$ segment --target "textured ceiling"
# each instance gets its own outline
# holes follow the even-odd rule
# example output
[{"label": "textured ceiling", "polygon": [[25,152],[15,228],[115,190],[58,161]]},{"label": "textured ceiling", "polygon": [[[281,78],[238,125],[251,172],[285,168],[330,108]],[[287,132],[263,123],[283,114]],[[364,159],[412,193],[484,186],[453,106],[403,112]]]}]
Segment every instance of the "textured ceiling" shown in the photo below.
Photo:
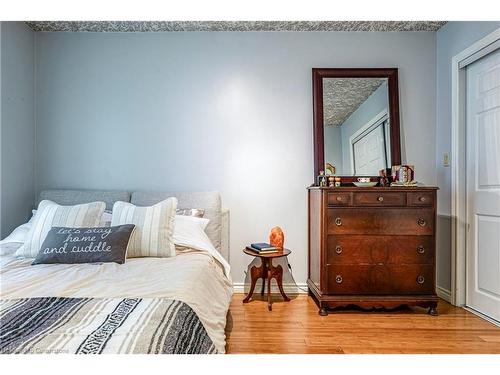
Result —
[{"label": "textured ceiling", "polygon": [[195,31],[436,31],[447,22],[437,21],[38,21],[25,23],[35,31],[46,32],[62,31],[73,32],[150,32]]},{"label": "textured ceiling", "polygon": [[383,82],[388,80],[385,78],[323,78],[323,99],[324,125],[331,126],[340,126]]}]

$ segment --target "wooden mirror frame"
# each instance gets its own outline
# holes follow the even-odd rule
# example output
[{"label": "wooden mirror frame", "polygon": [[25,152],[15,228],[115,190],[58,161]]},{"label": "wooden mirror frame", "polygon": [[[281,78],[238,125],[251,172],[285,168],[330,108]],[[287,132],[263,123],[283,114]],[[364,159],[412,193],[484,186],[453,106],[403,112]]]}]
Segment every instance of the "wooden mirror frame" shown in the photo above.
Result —
[{"label": "wooden mirror frame", "polygon": [[[323,78],[388,78],[389,113],[390,117],[391,165],[401,165],[401,159],[400,130],[399,107],[398,68],[312,68],[313,90],[313,131],[314,153],[314,184],[316,184],[320,170],[324,170],[324,129],[323,116],[324,112],[323,107]],[[369,177],[374,180],[380,176],[354,176],[336,175],[342,178],[342,184],[356,182],[358,177]]]}]

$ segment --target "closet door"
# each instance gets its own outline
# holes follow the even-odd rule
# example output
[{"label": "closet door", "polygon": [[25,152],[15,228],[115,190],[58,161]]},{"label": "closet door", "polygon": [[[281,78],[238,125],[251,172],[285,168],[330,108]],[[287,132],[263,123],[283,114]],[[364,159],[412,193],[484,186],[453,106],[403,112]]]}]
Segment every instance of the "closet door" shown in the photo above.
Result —
[{"label": "closet door", "polygon": [[466,301],[467,306],[495,320],[500,321],[500,51],[498,50],[467,66],[467,142],[467,210],[468,230],[467,234]]}]

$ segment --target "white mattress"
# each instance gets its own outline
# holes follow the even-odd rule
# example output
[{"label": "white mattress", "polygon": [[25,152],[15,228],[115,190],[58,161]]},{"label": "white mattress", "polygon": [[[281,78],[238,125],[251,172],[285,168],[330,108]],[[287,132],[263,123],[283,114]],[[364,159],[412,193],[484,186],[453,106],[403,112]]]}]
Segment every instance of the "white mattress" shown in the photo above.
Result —
[{"label": "white mattress", "polygon": [[31,259],[19,259],[11,256],[19,244],[0,245],[0,298],[5,299],[39,297],[77,297],[100,298],[125,297],[161,297],[178,300],[186,303],[196,312],[217,349],[221,353],[225,353],[225,333],[226,317],[232,294],[232,282],[224,273],[220,264],[208,253],[195,250],[183,252],[172,258],[139,258],[127,259],[126,263],[121,265],[113,263],[95,264],[47,264],[31,266]]}]

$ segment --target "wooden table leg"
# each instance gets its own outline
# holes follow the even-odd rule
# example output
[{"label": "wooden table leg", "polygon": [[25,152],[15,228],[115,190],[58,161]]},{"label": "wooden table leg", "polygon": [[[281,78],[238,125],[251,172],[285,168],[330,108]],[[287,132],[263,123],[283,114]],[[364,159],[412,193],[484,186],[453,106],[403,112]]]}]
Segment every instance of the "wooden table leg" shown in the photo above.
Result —
[{"label": "wooden table leg", "polygon": [[266,268],[267,268],[267,292],[268,310],[271,311],[272,311],[271,291],[271,282],[273,266],[272,265],[272,259],[269,259],[268,264]]},{"label": "wooden table leg", "polygon": [[257,280],[261,277],[265,278],[267,276],[262,272],[264,271],[264,267],[263,266],[259,267],[253,266],[252,267],[250,271],[251,277],[251,286],[249,292],[243,301],[243,303],[248,303],[250,300],[253,294]]},{"label": "wooden table leg", "polygon": [[263,296],[265,291],[265,287],[267,275],[267,259],[261,259],[261,267],[263,267],[262,274],[262,283],[261,292],[261,296]]},{"label": "wooden table leg", "polygon": [[290,298],[285,293],[283,287],[283,267],[279,265],[275,267],[272,263],[272,259],[261,258],[261,267],[252,266],[250,270],[251,278],[251,285],[248,295],[243,299],[243,303],[247,303],[250,301],[255,289],[256,283],[259,278],[262,278],[262,282],[261,295],[264,295],[266,283],[267,283],[267,294],[268,310],[272,312],[271,284],[273,277],[276,281],[280,292],[285,301],[290,301]]},{"label": "wooden table leg", "polygon": [[290,300],[289,296],[288,298],[284,291],[282,282],[283,276],[283,269],[281,265],[279,265],[274,269],[276,270],[275,274],[275,278],[277,282],[279,290],[281,294],[286,302],[290,301]]}]

